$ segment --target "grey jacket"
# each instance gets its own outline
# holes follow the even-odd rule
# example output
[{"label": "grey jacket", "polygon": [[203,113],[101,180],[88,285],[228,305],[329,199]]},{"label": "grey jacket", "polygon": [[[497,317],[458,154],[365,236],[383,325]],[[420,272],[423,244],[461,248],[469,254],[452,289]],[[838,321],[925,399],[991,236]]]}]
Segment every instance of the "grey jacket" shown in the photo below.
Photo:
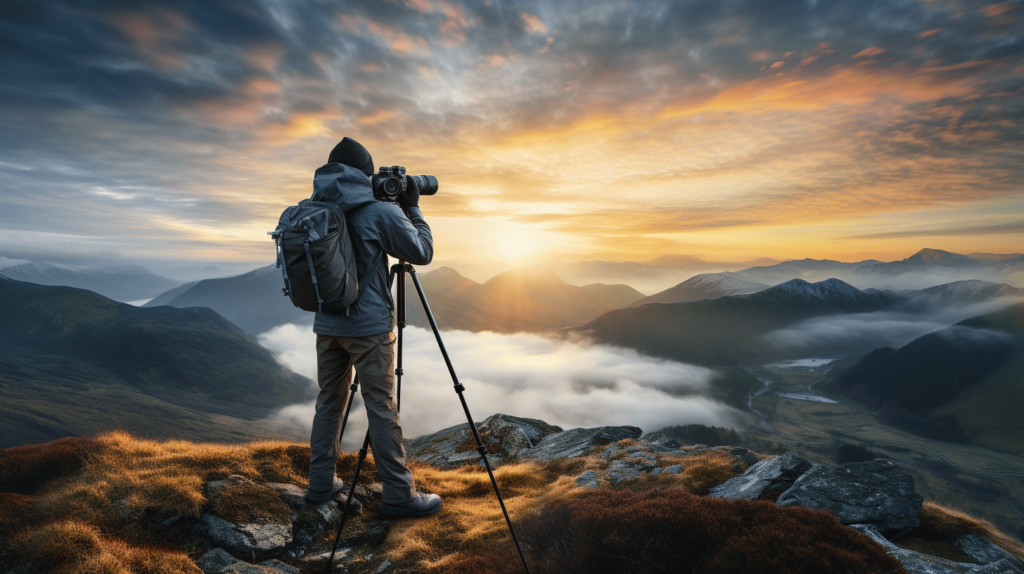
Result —
[{"label": "grey jacket", "polygon": [[389,267],[388,254],[416,265],[426,265],[432,261],[433,249],[431,232],[418,207],[408,208],[408,216],[396,204],[375,200],[370,180],[362,171],[340,163],[328,163],[315,171],[313,200],[336,203],[345,213],[356,257],[360,294],[358,300],[343,313],[315,313],[314,332],[318,334],[345,337],[357,337],[374,335],[390,331],[395,327],[394,304],[388,283]]}]

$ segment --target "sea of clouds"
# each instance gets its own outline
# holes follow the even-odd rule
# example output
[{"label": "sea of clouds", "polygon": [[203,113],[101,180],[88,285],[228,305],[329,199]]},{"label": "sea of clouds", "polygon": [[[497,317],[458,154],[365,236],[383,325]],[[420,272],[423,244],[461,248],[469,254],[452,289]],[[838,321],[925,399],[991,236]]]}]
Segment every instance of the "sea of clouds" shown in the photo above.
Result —
[{"label": "sea of clouds", "polygon": [[[734,426],[746,415],[704,395],[716,374],[712,369],[649,357],[627,349],[592,344],[579,340],[553,339],[534,334],[505,334],[444,331],[442,337],[460,382],[466,387],[465,397],[475,421],[479,422],[496,412],[537,419],[566,428],[632,424],[648,432],[672,425],[697,423],[720,426]],[[405,436],[410,439],[467,421],[432,332],[409,326],[404,333],[404,345],[401,417]],[[282,325],[259,336],[259,343],[274,352],[280,362],[291,370],[316,381],[315,335],[310,326]],[[359,401],[355,402],[343,442],[346,449],[359,447],[366,428],[365,415]],[[278,413],[279,419],[309,430],[315,406],[311,403],[287,406]]]}]

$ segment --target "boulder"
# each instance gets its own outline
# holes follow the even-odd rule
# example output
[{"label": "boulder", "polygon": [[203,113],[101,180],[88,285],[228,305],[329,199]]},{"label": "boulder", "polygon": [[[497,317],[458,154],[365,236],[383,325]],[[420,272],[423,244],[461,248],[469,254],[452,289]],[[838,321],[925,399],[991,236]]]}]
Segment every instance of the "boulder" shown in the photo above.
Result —
[{"label": "boulder", "polygon": [[888,540],[879,533],[878,529],[871,525],[854,524],[849,527],[861,532],[871,538],[877,543],[890,555],[897,559],[903,567],[911,574],[1022,574],[1021,570],[1017,568],[1007,560],[1003,559],[989,564],[975,564],[961,563],[910,550],[900,548]]},{"label": "boulder", "polygon": [[587,470],[578,476],[575,480],[576,486],[592,489],[598,488],[600,479],[597,473],[592,470]]},{"label": "boulder", "polygon": [[642,433],[640,428],[629,426],[608,426],[593,428],[578,428],[546,435],[535,447],[520,451],[517,458],[521,460],[535,460],[539,462],[548,462],[555,459],[585,456],[597,447],[627,439],[638,439]]},{"label": "boulder", "polygon": [[956,545],[959,550],[981,564],[989,564],[998,562],[1004,560],[1015,566],[1018,570],[1024,570],[1024,564],[1015,557],[983,537],[976,534],[966,534],[959,537],[956,541]]},{"label": "boulder", "polygon": [[212,544],[226,549],[234,555],[251,556],[258,559],[279,555],[293,541],[291,524],[281,524],[273,522],[245,524],[234,524],[210,514],[206,514],[201,517],[200,527],[205,529],[206,535]]},{"label": "boulder", "polygon": [[[482,442],[488,447],[488,459],[493,468],[514,460],[521,451],[532,448],[548,435],[561,432],[561,428],[539,420],[512,416],[498,413],[476,424]],[[464,423],[434,433],[406,441],[407,458],[427,463],[445,469],[452,469],[479,461],[475,440],[468,424]]]},{"label": "boulder", "polygon": [[272,559],[254,565],[235,558],[222,549],[216,548],[201,556],[197,563],[198,567],[206,574],[299,574],[300,570],[277,560]]},{"label": "boulder", "polygon": [[740,476],[731,479],[720,485],[710,489],[708,496],[730,499],[775,500],[782,493],[792,486],[795,481],[813,467],[811,463],[794,452],[790,451],[779,457],[761,461],[752,465]]},{"label": "boulder", "polygon": [[853,463],[837,467],[820,464],[802,474],[777,500],[778,506],[801,506],[829,511],[843,524],[865,524],[874,526],[881,531],[904,530],[918,526],[923,497],[915,492],[913,479],[893,462],[885,460],[877,460],[869,462]]},{"label": "boulder", "polygon": [[680,444],[675,440],[669,437],[660,431],[655,431],[644,435],[640,437],[639,441],[646,444],[651,452],[671,452],[679,450]]}]

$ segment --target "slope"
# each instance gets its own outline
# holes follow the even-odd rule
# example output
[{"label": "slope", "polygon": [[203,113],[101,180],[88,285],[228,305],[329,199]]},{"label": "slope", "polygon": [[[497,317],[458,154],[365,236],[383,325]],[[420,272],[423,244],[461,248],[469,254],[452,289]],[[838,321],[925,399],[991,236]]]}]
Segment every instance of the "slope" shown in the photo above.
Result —
[{"label": "slope", "polygon": [[0,274],[11,279],[43,285],[75,287],[92,291],[114,300],[122,302],[137,301],[151,298],[177,285],[176,281],[154,274],[141,267],[135,266],[114,266],[71,270],[40,262],[32,262],[1,269]]},{"label": "slope", "polygon": [[139,308],[115,302],[91,292],[74,288],[42,286],[0,278],[0,379],[5,395],[3,425],[5,438],[23,425],[37,433],[93,432],[119,420],[118,413],[139,423],[138,432],[151,432],[156,426],[169,432],[177,429],[173,416],[185,416],[202,428],[216,430],[217,422],[210,414],[253,419],[281,406],[310,398],[310,382],[280,366],[270,354],[245,333],[209,309]]},{"label": "slope", "polygon": [[767,333],[811,317],[826,315],[875,311],[893,306],[899,300],[885,293],[865,293],[835,278],[812,284],[800,279],[794,279],[756,293],[722,297],[718,299],[682,303],[654,304],[612,311],[576,329],[600,342],[637,349],[645,354],[708,366],[735,365],[786,357],[784,353],[763,338]]},{"label": "slope", "polygon": [[728,273],[706,273],[696,275],[685,281],[671,288],[651,296],[640,299],[631,303],[628,307],[636,307],[651,303],[678,303],[720,298],[724,296],[747,294],[767,289],[770,285],[745,280]]}]

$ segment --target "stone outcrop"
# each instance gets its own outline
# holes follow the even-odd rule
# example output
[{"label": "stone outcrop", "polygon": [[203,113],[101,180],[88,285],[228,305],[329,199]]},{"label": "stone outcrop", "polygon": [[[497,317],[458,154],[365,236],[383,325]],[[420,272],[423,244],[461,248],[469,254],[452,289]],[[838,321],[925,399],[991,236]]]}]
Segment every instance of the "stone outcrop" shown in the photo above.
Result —
[{"label": "stone outcrop", "polygon": [[299,574],[301,570],[275,559],[264,561],[257,564],[251,564],[234,557],[222,549],[216,548],[201,556],[196,565],[206,574]]},{"label": "stone outcrop", "polygon": [[790,451],[779,457],[758,462],[749,467],[742,475],[731,479],[721,485],[710,489],[708,496],[732,499],[775,500],[785,491],[790,488],[797,479],[812,468],[812,463],[801,457],[797,453]]},{"label": "stone outcrop", "polygon": [[816,466],[803,474],[776,500],[779,506],[801,506],[829,511],[843,524],[866,524],[874,526],[882,532],[911,529],[919,525],[919,514],[924,498],[915,492],[913,478],[891,461],[876,460],[871,462],[852,463],[836,467],[828,465]]},{"label": "stone outcrop", "polygon": [[564,458],[572,458],[586,455],[599,446],[606,445],[626,439],[638,439],[642,433],[640,428],[629,426],[607,426],[594,428],[578,428],[551,434],[543,438],[535,447],[521,451],[518,456],[518,460],[534,460],[540,462],[548,462],[555,459]]},{"label": "stone outcrop", "polygon": [[859,531],[870,537],[877,543],[889,554],[898,560],[903,567],[911,574],[1022,574],[1022,571],[1005,558],[997,561],[985,564],[972,564],[956,562],[938,557],[898,547],[880,534],[877,528],[871,525],[854,524],[850,527]]},{"label": "stone outcrop", "polygon": [[959,550],[981,564],[990,564],[1005,561],[1012,565],[1019,570],[1024,571],[1024,563],[983,537],[976,534],[966,534],[959,537],[956,541],[956,545]]},{"label": "stone outcrop", "polygon": [[[549,435],[562,432],[561,428],[539,420],[500,414],[495,414],[476,425],[482,441],[488,450],[488,459],[493,467],[515,460],[522,451],[532,448]],[[473,433],[466,422],[431,434],[406,441],[407,458],[427,463],[442,469],[451,469],[480,462]]]}]

